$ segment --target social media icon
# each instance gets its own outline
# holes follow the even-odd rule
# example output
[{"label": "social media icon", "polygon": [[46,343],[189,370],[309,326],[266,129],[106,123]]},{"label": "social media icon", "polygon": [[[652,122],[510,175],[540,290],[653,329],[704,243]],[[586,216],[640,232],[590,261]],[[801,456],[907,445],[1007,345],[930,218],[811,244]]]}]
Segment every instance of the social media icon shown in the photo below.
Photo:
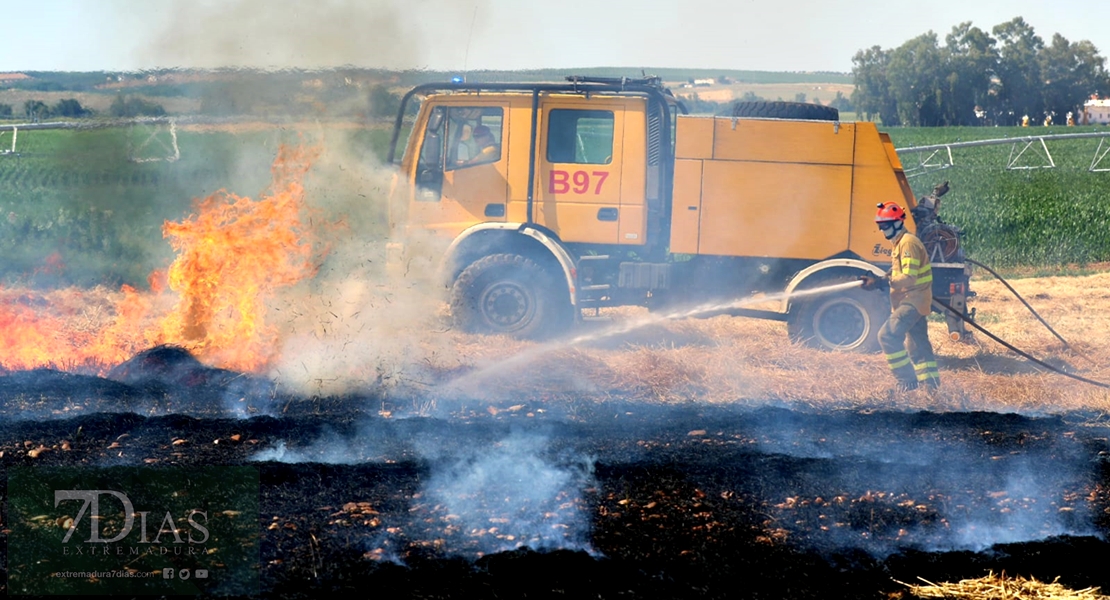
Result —
[{"label": "social media icon", "polygon": [[194,574],[195,578],[200,579],[204,579],[208,578],[209,574],[208,569],[195,569]]},{"label": "social media icon", "polygon": [[179,578],[182,580],[186,580],[190,578],[190,573],[189,569],[180,569],[179,572]]},{"label": "social media icon", "polygon": [[174,579],[175,570],[172,568],[162,568],[162,574],[164,579]]}]

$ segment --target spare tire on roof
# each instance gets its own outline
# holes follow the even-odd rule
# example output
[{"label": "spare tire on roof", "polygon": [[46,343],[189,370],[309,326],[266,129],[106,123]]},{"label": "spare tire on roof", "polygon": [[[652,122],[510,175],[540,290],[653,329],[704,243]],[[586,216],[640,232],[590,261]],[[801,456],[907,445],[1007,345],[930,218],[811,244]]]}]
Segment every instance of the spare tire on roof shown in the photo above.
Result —
[{"label": "spare tire on roof", "polygon": [[839,121],[839,112],[837,108],[816,104],[796,102],[774,101],[736,101],[731,104],[731,116],[743,118],[770,118]]}]

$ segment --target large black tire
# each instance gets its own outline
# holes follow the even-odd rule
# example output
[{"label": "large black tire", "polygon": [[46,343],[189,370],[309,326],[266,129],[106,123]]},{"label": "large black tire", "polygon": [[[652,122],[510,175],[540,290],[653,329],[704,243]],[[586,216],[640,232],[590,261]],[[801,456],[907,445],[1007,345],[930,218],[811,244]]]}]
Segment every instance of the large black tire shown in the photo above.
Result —
[{"label": "large black tire", "polygon": [[787,319],[788,333],[793,340],[824,350],[869,353],[879,351],[878,331],[890,315],[890,304],[888,294],[884,291],[853,288],[841,292],[819,295],[798,300],[792,306]]},{"label": "large black tire", "polygon": [[450,306],[456,327],[466,332],[502,334],[525,339],[542,339],[567,329],[572,313],[565,286],[552,274],[530,259],[514,254],[493,254],[478,260],[466,267],[455,281],[451,291]]},{"label": "large black tire", "polygon": [[837,108],[822,105],[796,102],[772,101],[756,101],[746,102],[736,101],[731,106],[731,116],[742,118],[768,118],[839,121],[839,112]]}]

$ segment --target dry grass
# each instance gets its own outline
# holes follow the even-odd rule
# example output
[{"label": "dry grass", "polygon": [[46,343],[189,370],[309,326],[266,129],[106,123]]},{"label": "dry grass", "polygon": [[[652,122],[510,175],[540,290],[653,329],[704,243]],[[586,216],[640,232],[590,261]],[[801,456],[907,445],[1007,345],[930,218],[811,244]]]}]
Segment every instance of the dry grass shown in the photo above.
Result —
[{"label": "dry grass", "polygon": [[[702,402],[758,405],[779,402],[819,409],[877,410],[882,409],[947,411],[974,410],[1029,413],[1110,412],[1110,391],[1044,370],[979,334],[971,343],[949,341],[944,322],[930,321],[930,331],[943,377],[939,391],[892,392],[893,382],[882,356],[822,352],[789,341],[784,323],[723,316],[655,323],[636,330],[568,347],[529,343],[493,336],[471,336],[449,333],[458,355],[467,358],[451,372],[468,372],[468,392],[491,401],[539,399],[573,394],[582,399],[606,400],[616,397],[659,403]],[[997,281],[976,281],[973,285],[979,296],[973,300],[979,322],[994,334],[1053,365],[1096,381],[1110,382],[1110,272],[1087,276],[1032,278],[1010,282],[1071,345],[1066,348]],[[623,308],[607,312],[615,324],[648,315],[643,309]],[[589,331],[604,332],[606,325],[591,324]]]},{"label": "dry grass", "polygon": [[[612,323],[588,323],[583,330],[596,338],[573,345],[541,344],[494,336],[460,334],[444,324],[445,311],[411,320],[405,311],[386,319],[391,327],[368,328],[369,334],[346,333],[336,322],[329,327],[344,333],[330,343],[336,356],[320,355],[320,370],[335,362],[344,376],[336,385],[354,381],[359,389],[378,386],[384,393],[401,398],[466,398],[482,403],[562,402],[578,404],[622,400],[660,404],[705,403],[752,406],[782,404],[816,410],[994,411],[1033,414],[1085,413],[1084,418],[1097,419],[1110,412],[1110,391],[1040,369],[981,335],[971,343],[950,341],[942,321],[929,322],[941,372],[941,390],[896,393],[883,356],[821,352],[789,341],[784,323],[726,316],[655,322],[624,333],[605,335],[606,330],[650,315],[642,308],[621,308],[603,312]],[[1063,345],[996,281],[975,281],[977,320],[998,336],[1050,363],[1092,380],[1110,382],[1110,272],[1084,276],[1017,279],[1010,282],[1071,345]],[[91,333],[110,323],[117,294],[100,288],[78,294],[68,291],[39,294],[5,288],[0,303],[49,309],[70,335]],[[376,314],[383,308],[372,303],[354,314]],[[310,353],[316,346],[300,343],[293,346]],[[354,321],[347,330],[362,329],[364,324]]]},{"label": "dry grass", "polygon": [[1107,596],[1100,594],[1098,588],[1089,588],[1081,590],[1072,590],[1056,582],[1046,583],[1021,577],[1008,577],[1004,574],[996,575],[992,572],[986,576],[976,579],[968,579],[953,583],[936,584],[923,580],[926,585],[905,584],[913,596],[920,598],[940,598],[958,600],[1106,600]]}]

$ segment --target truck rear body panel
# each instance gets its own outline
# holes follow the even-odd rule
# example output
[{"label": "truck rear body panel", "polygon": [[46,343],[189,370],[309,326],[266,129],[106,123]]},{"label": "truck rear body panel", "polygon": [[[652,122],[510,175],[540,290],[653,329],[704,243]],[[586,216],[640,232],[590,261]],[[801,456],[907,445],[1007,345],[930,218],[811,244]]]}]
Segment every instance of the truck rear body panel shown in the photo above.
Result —
[{"label": "truck rear body panel", "polygon": [[848,253],[882,265],[889,258],[889,245],[874,225],[874,210],[877,203],[893,200],[912,208],[914,204],[899,165],[888,138],[881,136],[872,123],[843,123],[816,121],[679,116],[676,127],[676,157],[670,242],[671,252],[724,256],[765,257],[817,260]]}]

